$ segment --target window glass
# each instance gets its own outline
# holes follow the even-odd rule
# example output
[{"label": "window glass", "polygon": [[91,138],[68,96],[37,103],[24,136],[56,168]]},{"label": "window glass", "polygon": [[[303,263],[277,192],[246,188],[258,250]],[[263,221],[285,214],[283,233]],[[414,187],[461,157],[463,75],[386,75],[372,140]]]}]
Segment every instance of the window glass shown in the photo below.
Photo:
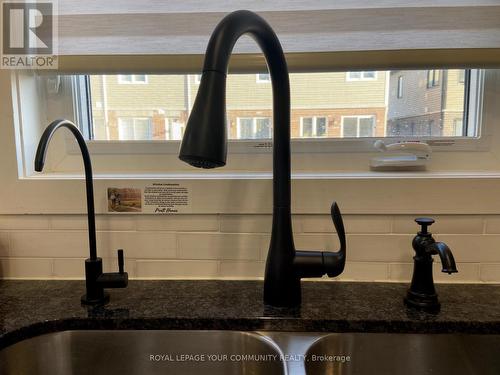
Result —
[{"label": "window glass", "polygon": [[260,139],[265,138],[271,138],[270,119],[268,118],[257,118],[256,121],[256,128],[254,136],[252,138]]},{"label": "window glass", "polygon": [[357,118],[353,117],[347,117],[343,119],[343,136],[346,137],[357,137]]},{"label": "window glass", "polygon": [[373,136],[374,124],[374,119],[371,117],[367,118],[360,118],[359,121],[359,137],[369,137]]},{"label": "window glass", "polygon": [[[422,136],[453,137],[457,134],[472,134],[463,118],[464,100],[469,91],[467,82],[459,83],[464,70],[418,70],[306,73],[290,73],[291,95],[291,138],[390,137],[418,137]],[[91,75],[89,79],[92,126],[92,131],[85,132],[97,140],[180,140],[199,88],[196,82],[200,75]],[[269,74],[229,74],[227,81],[227,96],[226,101],[228,132],[229,139],[270,139],[272,135],[272,85],[263,85],[256,81],[269,78]],[[128,120],[118,119],[149,118],[149,126],[139,121],[135,126]],[[461,125],[455,125],[455,119],[462,119]],[[434,89],[427,90],[428,85]]]},{"label": "window glass", "polygon": [[326,118],[324,117],[317,117],[316,120],[316,136],[321,137],[321,136],[325,136],[327,132],[326,123]]},{"label": "window glass", "polygon": [[302,137],[306,138],[308,137],[312,137],[313,133],[313,118],[311,117],[307,117],[302,119]]},{"label": "window glass", "polygon": [[119,118],[118,121],[118,136],[119,140],[134,140],[133,119],[129,118]]},{"label": "window glass", "polygon": [[253,119],[251,118],[240,118],[239,121],[239,137],[237,138],[244,139],[252,139],[253,137]]}]

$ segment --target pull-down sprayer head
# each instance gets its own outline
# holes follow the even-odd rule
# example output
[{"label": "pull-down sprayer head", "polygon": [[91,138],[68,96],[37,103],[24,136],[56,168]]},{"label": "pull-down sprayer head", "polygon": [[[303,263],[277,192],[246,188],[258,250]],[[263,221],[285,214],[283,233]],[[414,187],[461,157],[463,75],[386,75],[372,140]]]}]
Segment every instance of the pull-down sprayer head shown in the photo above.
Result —
[{"label": "pull-down sprayer head", "polygon": [[216,71],[205,71],[202,76],[197,96],[185,130],[180,150],[179,157],[181,160],[195,167],[202,168],[212,168],[223,167],[226,163],[227,148],[226,101],[226,74]]}]

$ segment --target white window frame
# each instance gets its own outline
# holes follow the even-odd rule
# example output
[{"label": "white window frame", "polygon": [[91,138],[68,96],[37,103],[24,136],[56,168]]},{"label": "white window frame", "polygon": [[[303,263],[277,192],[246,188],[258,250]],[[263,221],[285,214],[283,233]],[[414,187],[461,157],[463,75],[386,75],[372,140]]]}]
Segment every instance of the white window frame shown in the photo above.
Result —
[{"label": "white window frame", "polygon": [[[118,83],[121,84],[148,84],[148,75],[146,74],[119,74],[118,77]],[[137,80],[137,76],[143,76],[145,77],[144,81],[140,80]],[[124,77],[131,77],[130,81],[124,79]]]},{"label": "white window frame", "polygon": [[[376,71],[348,71],[350,72],[346,72],[346,81],[372,81],[377,80],[378,72]],[[369,72],[371,73],[374,72],[374,76],[372,77],[366,77],[365,74]],[[360,73],[360,77],[353,77],[352,75],[358,73]]]},{"label": "white window frame", "polygon": [[363,138],[373,138],[375,137],[376,129],[376,116],[374,115],[348,115],[344,116],[341,116],[341,137],[344,138],[344,123],[345,119],[350,118],[355,118],[357,119],[356,132],[356,138],[362,138],[361,137],[359,137],[360,131],[360,119],[369,118],[373,119],[373,124],[374,124],[372,133],[372,137],[362,137]]},{"label": "white window frame", "polygon": [[[270,117],[262,116],[253,117],[247,116],[249,117],[237,117],[237,128],[236,126],[237,134],[237,141],[241,140],[241,120],[246,119],[251,119],[252,121],[252,133],[255,134],[257,130],[257,120],[261,119],[263,120],[267,119],[269,120],[271,136],[272,134],[272,120]],[[251,139],[255,139],[257,138],[253,138]]]},{"label": "white window frame", "polygon": [[[256,76],[256,83],[263,84],[271,83],[270,73],[257,73]],[[262,79],[261,76],[262,75],[266,75],[267,77],[266,79]]]},{"label": "white window frame", "polygon": [[[138,169],[122,171],[123,165],[133,165],[136,155],[141,155],[141,160],[147,158],[149,165],[158,165],[161,175],[178,175],[175,168],[170,173],[167,167],[183,165],[177,159],[180,141],[93,141],[86,142],[94,161],[97,176],[99,173],[136,176],[143,176],[144,172]],[[462,155],[471,151],[485,153],[489,152],[491,143],[497,135],[495,120],[500,118],[500,108],[496,104],[500,98],[496,85],[500,80],[500,71],[487,71],[484,90],[486,97],[485,113],[486,121],[482,118],[483,96],[476,94],[482,91],[484,73],[471,74],[471,103],[478,103],[472,106],[468,114],[469,120],[482,122],[479,134],[468,134],[475,137],[444,137],[418,138],[430,144],[436,156],[441,152]],[[373,153],[373,142],[378,138],[366,138],[353,139],[345,138],[321,138],[307,139],[293,138],[291,147],[296,159],[308,158],[310,154],[324,154],[324,160],[333,160],[329,155],[337,153],[348,153],[352,155],[349,160],[353,160],[352,169],[359,170],[366,167],[366,158],[363,153]],[[272,156],[272,140],[230,140],[228,144],[228,154],[236,154],[227,158],[232,161],[228,168],[214,170],[214,175],[227,173],[233,169],[249,171],[246,161],[240,167],[237,154],[267,154],[264,159],[260,158],[255,160],[266,160]],[[64,148],[57,153],[64,156],[55,164],[64,176],[78,165],[81,156],[79,148],[72,137],[67,135]],[[45,176],[33,174],[31,150],[26,149],[18,159],[19,175],[23,178],[45,178]],[[64,106],[65,113],[61,112],[58,116],[70,119],[74,118],[73,106]],[[25,130],[24,120],[15,121],[17,132],[23,136],[30,132]],[[15,97],[17,106],[25,105],[30,100],[21,94]],[[387,142],[397,142],[416,139],[405,137],[383,138]],[[199,171],[185,167],[186,173],[199,176]],[[102,172],[98,171],[101,157],[107,169]],[[38,140],[28,138],[26,142],[21,139],[20,143],[36,144]],[[46,126],[46,120],[36,120],[37,126]],[[22,72],[13,72],[14,76],[26,74]],[[55,118],[49,112],[44,118]],[[446,159],[455,160],[455,156],[446,156]],[[65,83],[61,87],[66,88],[72,86]],[[329,162],[329,168],[335,168],[334,164]],[[54,141],[51,149],[58,148]],[[74,95],[74,100],[79,101],[78,95]],[[75,123],[85,123],[77,119]],[[19,90],[15,85],[14,92]],[[500,131],[498,137],[500,143]],[[346,170],[343,164],[342,170]],[[85,126],[82,130],[87,131]]]},{"label": "white window frame", "polygon": [[[299,131],[300,137],[304,137],[303,127],[303,123],[304,119],[309,118],[313,119],[312,120],[312,136],[307,138],[327,138],[328,136],[328,116],[304,116],[300,117],[300,127]],[[318,136],[317,133],[317,119],[320,118],[325,118],[326,133],[323,135]]]}]

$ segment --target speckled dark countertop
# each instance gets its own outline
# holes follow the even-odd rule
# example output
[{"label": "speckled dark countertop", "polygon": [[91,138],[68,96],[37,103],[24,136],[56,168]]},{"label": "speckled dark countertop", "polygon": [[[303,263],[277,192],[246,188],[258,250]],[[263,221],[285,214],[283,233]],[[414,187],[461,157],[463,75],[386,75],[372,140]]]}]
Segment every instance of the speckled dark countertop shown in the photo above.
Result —
[{"label": "speckled dark countertop", "polygon": [[452,285],[438,284],[437,288],[442,305],[440,313],[436,315],[408,310],[401,301],[409,285],[396,283],[303,282],[303,302],[301,308],[293,310],[265,308],[262,303],[262,282],[256,281],[131,281],[128,288],[111,290],[111,303],[104,307],[90,308],[80,306],[80,298],[84,291],[84,281],[0,281],[0,348],[29,337],[50,332],[72,329],[215,329],[352,332],[410,332],[433,333],[459,332],[470,333],[500,333],[500,285]]}]

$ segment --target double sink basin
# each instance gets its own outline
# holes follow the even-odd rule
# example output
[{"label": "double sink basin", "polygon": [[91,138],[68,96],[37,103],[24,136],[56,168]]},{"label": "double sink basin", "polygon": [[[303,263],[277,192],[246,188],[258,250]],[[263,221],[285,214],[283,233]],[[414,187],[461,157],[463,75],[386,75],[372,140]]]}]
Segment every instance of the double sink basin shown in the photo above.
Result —
[{"label": "double sink basin", "polygon": [[217,331],[203,330],[103,330],[87,331],[83,330],[51,333],[24,340],[0,351],[0,374],[5,375],[101,375],[118,374],[122,375],[191,374],[229,374],[233,375],[268,374],[346,374],[423,375],[428,374],[479,375],[500,374],[500,335],[369,333],[325,333]]}]

